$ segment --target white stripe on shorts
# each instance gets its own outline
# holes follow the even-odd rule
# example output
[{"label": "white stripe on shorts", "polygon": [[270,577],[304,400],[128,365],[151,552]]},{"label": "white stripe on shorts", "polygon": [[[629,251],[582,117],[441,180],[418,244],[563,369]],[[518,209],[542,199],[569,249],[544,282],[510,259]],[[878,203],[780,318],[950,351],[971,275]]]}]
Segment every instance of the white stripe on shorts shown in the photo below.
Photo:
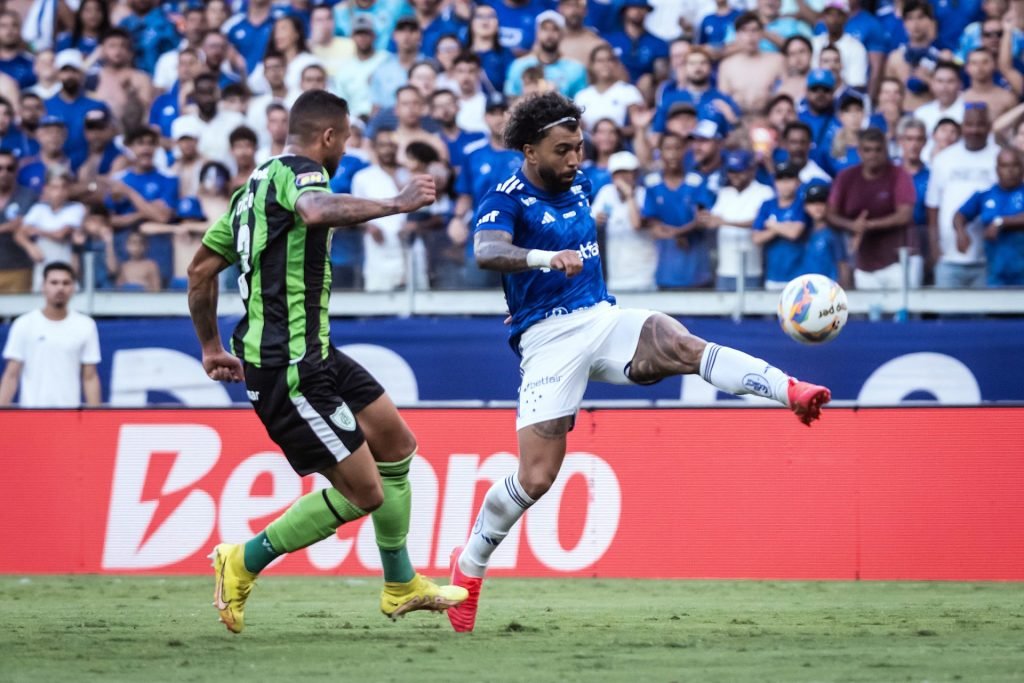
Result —
[{"label": "white stripe on shorts", "polygon": [[298,395],[291,398],[300,415],[310,426],[318,438],[339,463],[351,454],[342,441],[326,422],[322,416],[316,411],[304,396]]}]

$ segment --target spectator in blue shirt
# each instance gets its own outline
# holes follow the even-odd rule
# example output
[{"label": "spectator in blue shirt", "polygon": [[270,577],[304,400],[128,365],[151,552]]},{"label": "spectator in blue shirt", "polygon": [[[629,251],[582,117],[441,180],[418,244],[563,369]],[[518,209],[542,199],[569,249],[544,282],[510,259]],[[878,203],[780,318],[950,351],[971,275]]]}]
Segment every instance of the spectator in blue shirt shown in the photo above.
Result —
[{"label": "spectator in blue shirt", "polygon": [[449,34],[460,36],[464,34],[466,27],[465,23],[454,13],[451,7],[442,7],[441,0],[412,0],[412,4],[422,31],[422,45],[421,49],[424,54],[433,55],[437,41],[443,36]]},{"label": "spectator in blue shirt", "polygon": [[347,2],[339,2],[334,7],[335,32],[339,35],[352,37],[354,21],[358,16],[365,16],[369,17],[374,28],[375,37],[374,48],[379,51],[387,51],[398,20],[404,16],[412,16],[412,10],[405,0],[351,0]]},{"label": "spectator in blue shirt", "polygon": [[[490,90],[504,92],[506,75],[515,57],[513,51],[501,44],[497,11],[493,7],[483,4],[477,4],[474,8],[466,42],[467,48],[478,55]],[[530,24],[532,30],[532,20]]]},{"label": "spectator in blue shirt", "polygon": [[807,81],[807,95],[798,112],[798,119],[803,122],[811,129],[813,150],[827,149],[827,144],[833,128],[838,124],[834,114],[835,106],[833,95],[836,84],[834,75],[826,69],[815,69],[810,72]]},{"label": "spectator in blue shirt", "polygon": [[107,110],[103,103],[85,96],[83,87],[84,79],[84,61],[81,53],[76,50],[64,50],[56,55],[55,62],[61,83],[61,90],[45,102],[47,115],[56,117],[64,121],[67,127],[67,139],[63,148],[76,169],[85,159],[88,154],[88,145],[84,135],[84,123],[86,112],[97,109]]},{"label": "spectator in blue shirt", "polygon": [[464,130],[458,126],[456,119],[459,109],[458,97],[451,90],[441,89],[435,91],[429,98],[429,105],[430,117],[440,125],[439,135],[446,145],[449,153],[449,162],[457,174],[463,165],[465,155],[464,151],[467,146],[475,142],[487,138],[486,134],[478,131],[472,132]]},{"label": "spectator in blue shirt", "polygon": [[920,253],[929,253],[928,246],[927,212],[925,200],[930,173],[930,169],[922,160],[922,153],[928,138],[925,125],[921,121],[908,116],[900,121],[896,130],[900,153],[898,163],[912,178],[916,194],[916,200],[913,213],[912,228],[913,246],[916,246]]},{"label": "spectator in blue shirt", "polygon": [[739,121],[742,111],[734,99],[712,86],[713,66],[710,54],[706,48],[698,46],[690,49],[681,66],[676,72],[673,80],[666,81],[661,90],[660,101],[656,110],[652,128],[657,133],[664,132],[668,112],[675,103],[682,102],[693,104],[700,116],[707,118],[722,118],[731,125]]},{"label": "spectator in blue shirt", "polygon": [[957,50],[960,39],[968,25],[974,22],[982,20],[984,16],[981,10],[982,0],[934,0],[935,14],[939,29],[938,41],[940,49],[949,50]]},{"label": "spectator in blue shirt", "polygon": [[804,209],[810,224],[810,230],[804,250],[799,274],[815,273],[824,275],[846,287],[850,287],[852,283],[849,261],[843,236],[828,224],[826,219],[828,197],[831,189],[830,185],[819,183],[807,187],[804,197]]},{"label": "spectator in blue shirt", "polygon": [[36,142],[28,137],[18,126],[13,123],[14,117],[14,108],[10,102],[0,96],[0,149],[9,152],[20,160],[38,152],[39,146]]},{"label": "spectator in blue shirt", "polygon": [[632,83],[638,87],[649,99],[655,91],[656,85],[668,77],[668,44],[645,29],[644,22],[651,8],[646,0],[622,0],[620,7],[621,30],[610,34],[606,37],[620,61],[625,67]]},{"label": "spectator in blue shirt", "polygon": [[0,11],[0,71],[14,79],[22,90],[28,88],[36,83],[36,77],[33,70],[33,60],[32,55],[23,51],[23,43],[20,33],[21,19],[17,12],[10,10]]},{"label": "spectator in blue shirt", "polygon": [[553,85],[562,94],[571,99],[587,86],[587,76],[585,66],[561,55],[559,44],[565,30],[565,18],[551,9],[538,15],[536,19],[536,36],[533,52],[515,60],[510,67],[506,79],[504,93],[511,98],[524,94],[523,73],[531,67],[539,66],[543,68],[544,79]]},{"label": "spectator in blue shirt", "polygon": [[966,252],[973,236],[968,233],[968,224],[976,220],[980,222],[985,244],[987,263],[987,283],[989,287],[1018,286],[1024,285],[1024,166],[1017,150],[1004,149],[999,152],[996,167],[998,183],[986,190],[974,193],[959,210],[954,218],[958,250]]},{"label": "spectator in blue shirt", "polygon": [[75,13],[74,23],[71,31],[62,33],[58,37],[54,48],[57,52],[67,49],[75,49],[85,54],[91,54],[99,45],[102,38],[111,27],[108,7],[108,3],[103,0],[83,0]]},{"label": "spectator in blue shirt", "polygon": [[790,280],[801,274],[804,256],[804,246],[807,221],[799,194],[800,183],[799,170],[795,165],[784,162],[776,166],[775,184],[776,194],[774,198],[764,202],[753,224],[752,240],[754,244],[763,247],[765,290],[781,291]]},{"label": "spectator in blue shirt", "polygon": [[41,121],[37,132],[40,148],[38,155],[23,159],[17,177],[17,183],[37,193],[41,192],[48,175],[55,174],[74,178],[74,166],[65,153],[65,142],[67,135],[66,122],[57,116],[47,115]]},{"label": "spectator in blue shirt", "polygon": [[[179,197],[178,180],[162,174],[156,170],[154,162],[159,140],[157,133],[147,128],[132,130],[125,137],[125,144],[132,156],[132,164],[127,171],[114,177],[110,184],[110,191],[106,203],[112,214],[111,224],[115,231],[115,249],[120,260],[126,260],[128,256],[126,245],[128,235],[137,230],[146,222],[167,225],[174,220]],[[150,257],[158,263],[162,280],[166,285],[172,274],[173,266],[172,237],[170,233],[152,235],[150,242]]]},{"label": "spectator in blue shirt", "polygon": [[[550,8],[541,0],[496,0],[488,4],[495,10],[499,26],[499,39],[502,46],[512,51],[517,57],[529,52],[536,39],[536,28],[535,19],[545,10]],[[477,3],[481,5],[486,3]]]},{"label": "spectator in blue shirt", "polygon": [[692,163],[686,174],[685,184],[702,191],[702,196],[713,202],[721,188],[727,183],[722,158],[722,145],[725,135],[719,123],[712,119],[700,119],[690,136],[692,155]]},{"label": "spectator in blue shirt", "polygon": [[281,14],[273,11],[270,0],[249,0],[246,11],[235,15],[221,27],[221,31],[244,58],[249,72],[253,72],[261,62],[270,42],[274,21]]},{"label": "spectator in blue shirt", "polygon": [[857,149],[859,132],[864,128],[865,119],[863,102],[859,97],[847,95],[838,103],[838,127],[833,128],[821,157],[827,161],[830,175],[835,176],[844,169],[860,163],[860,158]]},{"label": "spectator in blue shirt", "polygon": [[648,179],[642,215],[648,221],[655,239],[659,258],[654,280],[659,289],[693,288],[709,287],[713,281],[711,265],[711,248],[713,237],[707,230],[698,226],[696,219],[698,209],[713,206],[714,198],[704,196],[700,188],[690,187],[685,181],[682,165],[685,148],[685,139],[669,131],[661,139],[659,148],[663,169],[660,174]]},{"label": "spectator in blue shirt", "polygon": [[128,6],[132,13],[120,22],[119,26],[127,30],[132,35],[132,43],[135,48],[135,66],[151,75],[154,71],[157,59],[164,53],[177,47],[180,39],[172,23],[155,0],[128,0]]},{"label": "spectator in blue shirt", "polygon": [[722,50],[726,43],[726,38],[740,12],[732,6],[728,0],[716,0],[716,11],[704,17],[695,37],[697,43],[717,52]]}]

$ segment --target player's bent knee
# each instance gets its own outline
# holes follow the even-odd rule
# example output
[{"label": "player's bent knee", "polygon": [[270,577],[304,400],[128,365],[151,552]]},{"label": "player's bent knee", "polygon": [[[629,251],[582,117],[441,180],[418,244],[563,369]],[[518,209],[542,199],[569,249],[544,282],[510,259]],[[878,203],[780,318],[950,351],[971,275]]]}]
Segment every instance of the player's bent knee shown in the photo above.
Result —
[{"label": "player's bent knee", "polygon": [[681,364],[683,369],[683,374],[698,374],[701,360],[706,343],[701,339],[689,333],[681,333],[674,340],[675,353]]},{"label": "player's bent knee", "polygon": [[368,513],[378,509],[384,503],[384,495],[383,490],[379,482],[375,482],[375,484],[361,487],[350,492],[348,497],[351,503],[362,510]]},{"label": "player's bent knee", "polygon": [[535,501],[540,499],[551,488],[559,471],[555,470],[550,472],[544,471],[532,471],[525,473],[520,471],[519,479],[524,491]]}]

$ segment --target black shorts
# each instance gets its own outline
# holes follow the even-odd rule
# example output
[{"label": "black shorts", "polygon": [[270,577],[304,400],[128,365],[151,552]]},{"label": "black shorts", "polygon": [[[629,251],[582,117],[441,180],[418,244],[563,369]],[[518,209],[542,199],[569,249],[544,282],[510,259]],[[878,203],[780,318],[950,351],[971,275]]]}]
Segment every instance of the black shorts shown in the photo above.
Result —
[{"label": "black shorts", "polygon": [[339,462],[360,447],[366,440],[354,416],[386,392],[368,371],[352,359],[332,347],[325,361],[303,361],[288,367],[261,368],[245,363],[244,370],[248,396],[270,437],[281,449],[295,471],[301,475],[318,472]]}]

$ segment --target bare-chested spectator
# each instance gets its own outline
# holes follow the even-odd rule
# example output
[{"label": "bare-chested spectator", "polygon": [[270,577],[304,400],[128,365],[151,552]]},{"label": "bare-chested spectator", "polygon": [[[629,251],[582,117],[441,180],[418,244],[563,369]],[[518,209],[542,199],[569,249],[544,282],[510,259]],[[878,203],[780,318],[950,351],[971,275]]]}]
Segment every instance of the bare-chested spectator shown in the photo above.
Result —
[{"label": "bare-chested spectator", "polygon": [[996,63],[991,53],[983,48],[979,48],[969,54],[965,70],[970,78],[971,86],[963,94],[964,102],[982,102],[986,104],[992,118],[997,118],[1017,105],[1017,97],[1009,90],[995,84],[993,78],[996,68]]},{"label": "bare-chested spectator", "polygon": [[810,40],[800,35],[787,39],[782,49],[785,60],[786,75],[782,78],[776,89],[776,93],[789,95],[795,102],[803,98],[806,93],[806,80],[812,64],[812,48]]},{"label": "bare-chested spectator", "polygon": [[763,23],[756,13],[748,12],[739,16],[735,21],[736,41],[740,51],[724,60],[720,65],[718,77],[719,89],[734,99],[746,113],[761,111],[771,96],[772,90],[776,82],[785,76],[785,64],[781,54],[763,52],[759,45],[764,33]]},{"label": "bare-chested spectator", "polygon": [[907,38],[907,42],[891,52],[886,62],[885,75],[896,79],[905,85],[906,91],[904,109],[911,111],[928,102],[932,96],[930,92],[931,79],[939,62],[943,60],[942,52],[936,44],[937,28],[933,7],[927,0],[907,0],[904,5],[902,19]]},{"label": "bare-chested spectator", "polygon": [[424,129],[421,120],[425,113],[425,101],[422,94],[415,86],[407,85],[399,89],[396,96],[396,103],[395,112],[398,122],[394,135],[395,142],[398,146],[398,156],[399,164],[405,163],[405,148],[413,141],[425,142],[435,148],[442,160],[448,160],[447,146],[439,136]]},{"label": "bare-chested spectator", "polygon": [[116,28],[110,30],[103,38],[100,49],[101,53],[102,66],[99,71],[99,80],[95,93],[95,97],[106,104],[116,118],[128,129],[136,128],[143,123],[155,96],[155,92],[149,75],[132,66],[133,50],[130,34],[123,29]]},{"label": "bare-chested spectator", "polygon": [[565,19],[565,32],[560,44],[562,54],[566,57],[582,64],[586,64],[594,48],[606,42],[594,31],[583,23],[587,15],[587,0],[558,0],[558,11]]}]

